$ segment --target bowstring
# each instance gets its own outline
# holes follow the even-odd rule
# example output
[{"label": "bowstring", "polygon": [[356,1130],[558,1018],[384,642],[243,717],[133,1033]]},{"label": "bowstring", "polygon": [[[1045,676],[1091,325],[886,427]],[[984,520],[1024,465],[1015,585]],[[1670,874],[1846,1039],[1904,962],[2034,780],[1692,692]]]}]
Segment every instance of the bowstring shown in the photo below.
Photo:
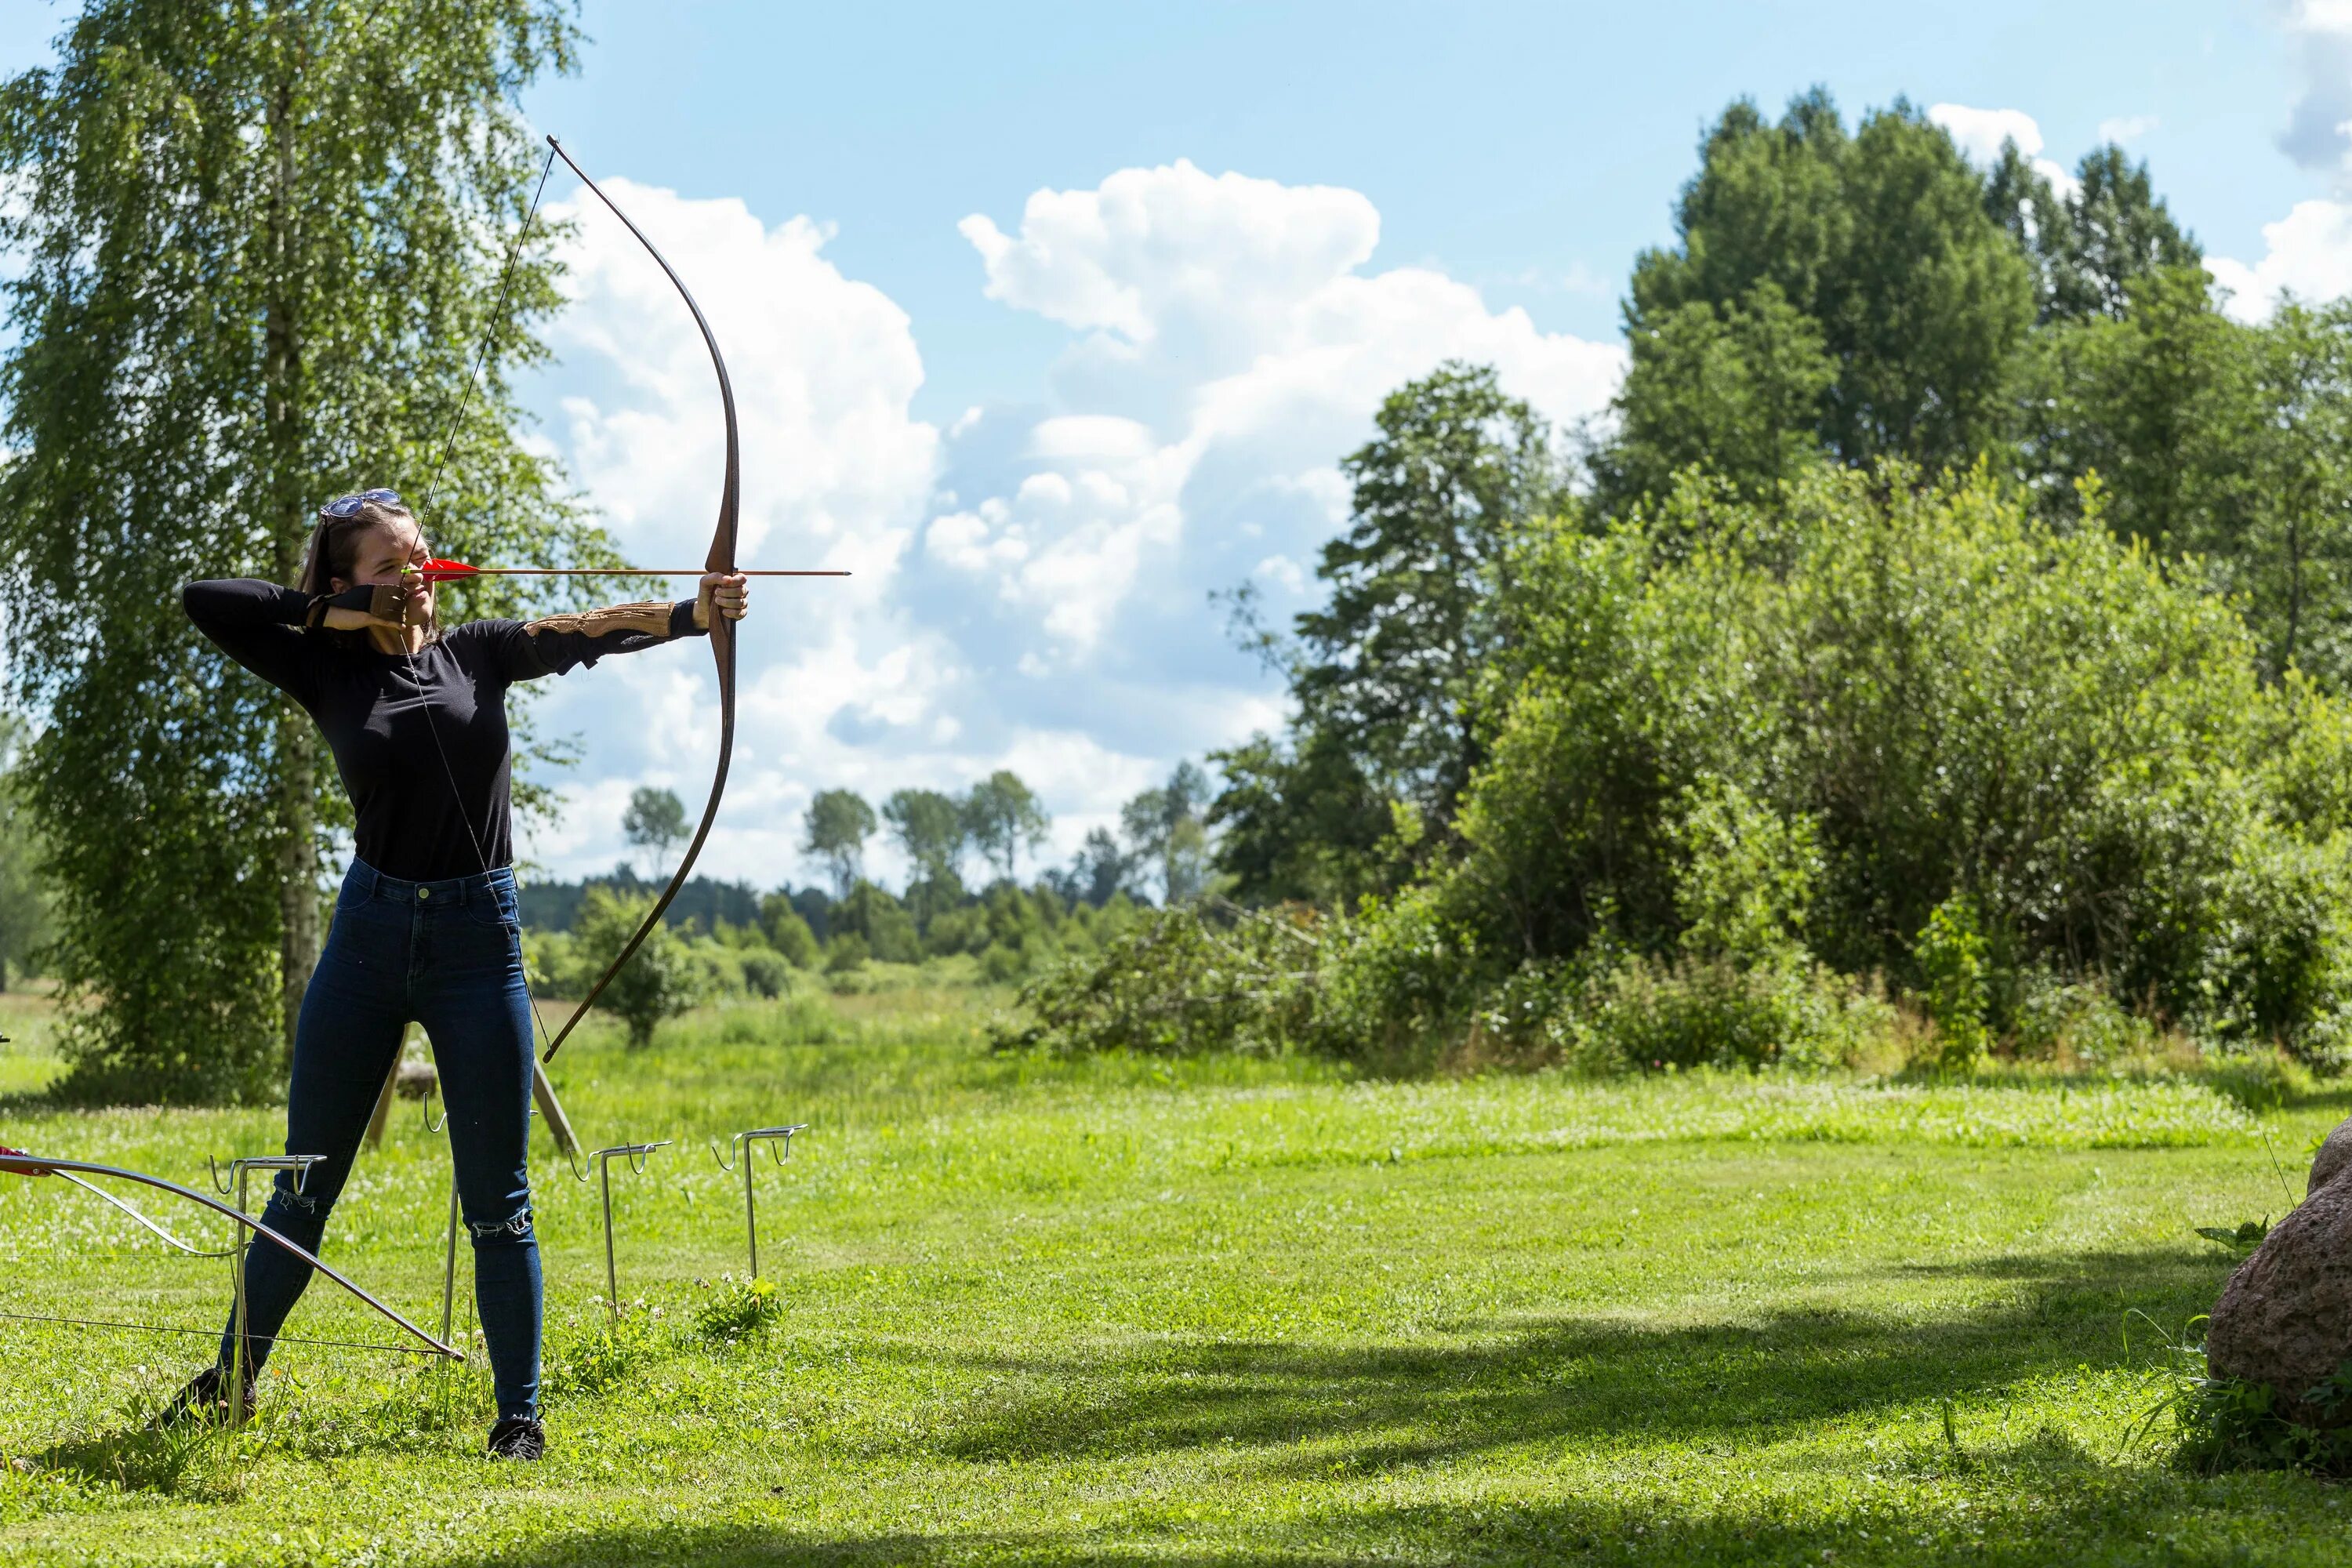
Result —
[{"label": "bowstring", "polygon": [[[551,143],[524,219],[509,248],[502,272],[499,294],[485,335],[470,370],[446,443],[430,476],[420,511],[429,511],[437,494],[438,482],[453,453],[474,390],[499,330],[507,319],[507,307],[520,251],[528,237],[557,154]],[[425,697],[415,650],[404,634],[403,650],[428,732],[482,874],[487,878],[492,870],[433,715],[431,703]],[[548,1032],[530,985],[526,963],[525,987],[537,1036],[545,1039]]]},{"label": "bowstring", "polygon": [[505,315],[517,263],[551,172],[554,152],[551,145],[523,222],[510,247],[502,272],[499,295],[485,336],[467,376],[457,410],[450,426],[448,437],[430,476],[422,507],[428,511],[433,504],[439,479],[454,450],[472,394]]}]

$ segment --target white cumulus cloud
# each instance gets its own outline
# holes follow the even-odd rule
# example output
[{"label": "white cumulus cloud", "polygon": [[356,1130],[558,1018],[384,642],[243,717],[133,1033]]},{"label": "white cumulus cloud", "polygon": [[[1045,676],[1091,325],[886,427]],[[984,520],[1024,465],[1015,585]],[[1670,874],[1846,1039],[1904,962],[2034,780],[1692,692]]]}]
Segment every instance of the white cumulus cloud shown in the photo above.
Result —
[{"label": "white cumulus cloud", "polygon": [[2042,155],[2045,141],[2035,118],[2016,109],[1983,109],[1943,101],[1929,107],[1927,119],[1947,132],[1965,158],[1981,169],[1998,163],[2003,146],[2011,142],[2061,196],[2072,195],[2080,184],[2063,165]]},{"label": "white cumulus cloud", "polygon": [[1507,388],[1560,422],[1601,409],[1622,374],[1622,347],[1541,331],[1524,310],[1490,311],[1475,288],[1424,267],[1364,271],[1380,237],[1378,211],[1360,192],[1205,172],[1181,160],[1165,166],[1119,170],[1091,190],[1037,192],[1013,234],[977,214],[960,226],[981,257],[988,296],[1078,330],[1056,374],[1057,407],[1006,458],[991,499],[935,516],[925,536],[929,556],[976,579],[1023,630],[1045,633],[1046,644],[1024,648],[1030,666],[1084,667],[1135,613],[1170,620],[1160,634],[1213,643],[1221,624],[1206,608],[1206,591],[1244,580],[1266,552],[1236,553],[1240,542],[1261,540],[1303,554],[1344,515],[1345,489],[1332,463],[1370,434],[1370,418],[1384,394],[1451,357],[1496,365]]},{"label": "white cumulus cloud", "polygon": [[2207,269],[2228,294],[2224,308],[2236,319],[2252,323],[2268,318],[2285,292],[2309,303],[2334,300],[2352,289],[2352,204],[2313,198],[2297,204],[2284,218],[2263,226],[2266,253],[2252,264],[2221,257],[2208,258]]}]

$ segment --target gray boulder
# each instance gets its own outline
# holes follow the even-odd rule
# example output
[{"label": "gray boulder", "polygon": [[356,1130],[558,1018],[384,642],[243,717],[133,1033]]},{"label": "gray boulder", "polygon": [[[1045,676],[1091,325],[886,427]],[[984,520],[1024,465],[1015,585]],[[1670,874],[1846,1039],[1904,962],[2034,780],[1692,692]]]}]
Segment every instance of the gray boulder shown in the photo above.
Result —
[{"label": "gray boulder", "polygon": [[2307,1199],[2277,1225],[2252,1255],[2232,1274],[2209,1320],[2206,1347],[2210,1372],[2270,1385],[2275,1392],[2274,1412],[2304,1426],[2323,1426],[2352,1422],[2352,1408],[2339,1408],[2332,1417],[2303,1399],[2306,1393],[2352,1361],[2352,1119],[2333,1131],[2315,1160]]},{"label": "gray boulder", "polygon": [[2308,1191],[2315,1193],[2352,1164],[2352,1118],[2348,1118],[2330,1133],[2315,1157],[2308,1181]]}]

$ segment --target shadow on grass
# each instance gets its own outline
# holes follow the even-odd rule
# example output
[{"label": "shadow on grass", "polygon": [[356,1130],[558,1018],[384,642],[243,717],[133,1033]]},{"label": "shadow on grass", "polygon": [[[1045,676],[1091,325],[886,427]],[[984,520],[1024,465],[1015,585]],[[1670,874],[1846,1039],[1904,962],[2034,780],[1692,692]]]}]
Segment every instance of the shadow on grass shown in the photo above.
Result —
[{"label": "shadow on grass", "polygon": [[973,1356],[971,1363],[1003,1376],[1008,1387],[971,1411],[942,1441],[943,1451],[974,1462],[1151,1454],[1234,1446],[1263,1451],[1267,1471],[1297,1475],[1430,1465],[1516,1446],[1766,1441],[1815,1424],[1938,1399],[1974,1400],[2076,1365],[2121,1365],[2127,1312],[2174,1324],[2210,1308],[2227,1263],[2185,1248],[2046,1259],[2003,1258],[1931,1270],[2002,1282],[2001,1301],[1915,1319],[1806,1309],[1767,1311],[1747,1321],[1657,1327],[1617,1319],[1570,1319],[1480,1334],[1470,1342],[1372,1345],[1173,1342],[1039,1357]]},{"label": "shadow on grass", "polygon": [[1368,1501],[1339,1490],[1296,1495],[1242,1526],[1153,1524],[902,1531],[846,1537],[810,1531],[789,1522],[790,1501],[772,1502],[777,1522],[729,1524],[596,1531],[456,1562],[476,1568],[576,1568],[606,1563],[660,1565],[1030,1563],[1111,1568],[1197,1568],[1241,1563],[1322,1568],[1379,1561],[1511,1563],[1627,1563],[1700,1564],[1969,1563],[2001,1568],[2072,1564],[2240,1561],[2332,1565],[2341,1561],[2342,1518],[2326,1487],[2282,1477],[2261,1488],[2231,1488],[2146,1467],[2103,1464],[2062,1434],[2045,1431],[2020,1444],[1973,1453],[1922,1450],[1873,1462],[1931,1485],[1901,1500],[1769,1497],[1700,1504],[1600,1479],[1549,1485],[1535,1478],[1518,1499],[1491,1490],[1469,1502]]}]

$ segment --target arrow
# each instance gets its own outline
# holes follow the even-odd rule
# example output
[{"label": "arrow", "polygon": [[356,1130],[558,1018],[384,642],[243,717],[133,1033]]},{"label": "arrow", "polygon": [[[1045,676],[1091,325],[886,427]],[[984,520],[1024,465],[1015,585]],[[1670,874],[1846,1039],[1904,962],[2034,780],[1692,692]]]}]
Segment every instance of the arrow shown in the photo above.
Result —
[{"label": "arrow", "polygon": [[[426,581],[456,580],[477,575],[539,575],[542,576],[613,575],[700,577],[708,574],[705,568],[686,569],[614,568],[593,569],[483,568],[450,559],[430,559],[421,567],[405,567],[403,574],[417,576]],[[751,577],[847,577],[853,574],[845,570],[746,570],[734,574]]]}]

